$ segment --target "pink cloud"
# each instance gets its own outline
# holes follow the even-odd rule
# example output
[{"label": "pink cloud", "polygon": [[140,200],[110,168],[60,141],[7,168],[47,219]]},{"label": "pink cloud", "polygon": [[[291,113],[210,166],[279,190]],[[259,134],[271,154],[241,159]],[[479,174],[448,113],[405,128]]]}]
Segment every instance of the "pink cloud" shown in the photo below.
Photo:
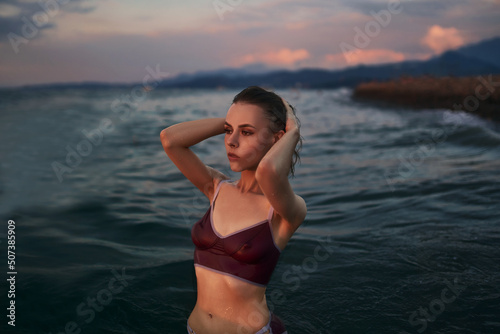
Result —
[{"label": "pink cloud", "polygon": [[337,54],[329,54],[325,56],[325,60],[329,66],[339,67],[343,67],[347,63],[348,65],[367,64],[377,64],[394,62],[398,62],[402,61],[406,59],[405,54],[386,49],[357,49],[356,51],[348,52],[345,54],[341,53]]},{"label": "pink cloud", "polygon": [[457,29],[452,27],[450,28],[444,28],[438,25],[434,25],[430,27],[425,37],[421,41],[421,43],[431,49],[435,54],[439,54],[447,50],[457,48],[465,44],[465,40]]},{"label": "pink cloud", "polygon": [[248,54],[242,57],[236,61],[237,65],[244,65],[253,63],[260,62],[270,65],[292,65],[299,61],[304,60],[310,58],[310,53],[305,49],[291,50],[287,48],[280,49],[282,50],[262,53],[256,53]]}]

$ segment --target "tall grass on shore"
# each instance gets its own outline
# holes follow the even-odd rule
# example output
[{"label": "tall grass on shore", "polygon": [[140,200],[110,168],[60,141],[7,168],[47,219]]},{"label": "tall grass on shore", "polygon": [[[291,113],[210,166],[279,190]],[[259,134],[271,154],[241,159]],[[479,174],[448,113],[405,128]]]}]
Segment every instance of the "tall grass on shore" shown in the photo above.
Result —
[{"label": "tall grass on shore", "polygon": [[453,110],[461,110],[473,113],[491,120],[500,121],[500,75],[484,75],[471,77],[444,77],[436,78],[431,76],[415,77],[402,77],[396,80],[385,82],[371,82],[359,84],[355,89],[353,94],[355,98],[382,101],[394,104],[420,108],[445,108]]}]

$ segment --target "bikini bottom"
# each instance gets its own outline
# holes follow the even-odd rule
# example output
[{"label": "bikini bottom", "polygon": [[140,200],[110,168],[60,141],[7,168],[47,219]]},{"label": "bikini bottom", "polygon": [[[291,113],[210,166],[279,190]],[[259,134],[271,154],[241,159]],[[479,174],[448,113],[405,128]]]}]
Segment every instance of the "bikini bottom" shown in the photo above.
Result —
[{"label": "bikini bottom", "polygon": [[[270,316],[268,324],[267,324],[254,334],[262,334],[267,332],[270,334],[288,334],[284,325],[281,319],[273,314],[274,313],[270,312]],[[187,323],[187,330],[188,334],[196,334],[196,333]]]}]

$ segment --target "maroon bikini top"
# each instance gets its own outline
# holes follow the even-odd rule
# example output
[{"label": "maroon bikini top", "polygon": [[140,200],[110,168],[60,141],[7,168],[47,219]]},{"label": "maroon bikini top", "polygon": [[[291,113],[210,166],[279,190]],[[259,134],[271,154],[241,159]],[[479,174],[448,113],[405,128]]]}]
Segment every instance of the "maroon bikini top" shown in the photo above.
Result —
[{"label": "maroon bikini top", "polygon": [[262,287],[267,285],[278,261],[281,251],[274,241],[271,223],[273,209],[271,205],[267,219],[225,236],[220,235],[215,229],[213,221],[213,211],[214,203],[222,183],[229,180],[223,180],[218,184],[211,204],[207,212],[193,227],[191,232],[192,240],[195,245],[194,260],[195,265],[223,274],[231,276]]}]

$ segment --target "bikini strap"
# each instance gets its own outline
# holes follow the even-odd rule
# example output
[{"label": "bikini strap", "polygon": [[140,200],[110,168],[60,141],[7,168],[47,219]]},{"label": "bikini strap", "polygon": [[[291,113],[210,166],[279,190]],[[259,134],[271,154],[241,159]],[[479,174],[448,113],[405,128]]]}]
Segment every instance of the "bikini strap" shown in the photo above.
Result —
[{"label": "bikini strap", "polygon": [[268,218],[267,218],[269,222],[271,222],[273,215],[274,210],[271,204],[268,215]]},{"label": "bikini strap", "polygon": [[217,197],[221,186],[223,182],[228,182],[231,180],[220,180],[217,187],[216,188],[211,204],[212,207],[214,203],[216,198]]}]

